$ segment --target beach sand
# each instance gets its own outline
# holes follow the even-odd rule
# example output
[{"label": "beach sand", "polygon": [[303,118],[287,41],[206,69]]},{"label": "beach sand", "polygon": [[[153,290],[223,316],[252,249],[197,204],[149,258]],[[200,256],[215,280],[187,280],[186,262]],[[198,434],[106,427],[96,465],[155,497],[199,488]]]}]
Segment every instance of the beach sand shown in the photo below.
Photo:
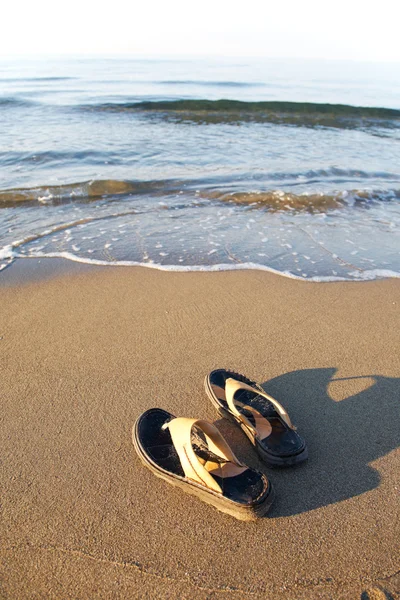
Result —
[{"label": "beach sand", "polygon": [[[399,330],[400,280],[357,283],[307,283],[257,271],[209,273],[171,273],[142,268],[89,268],[71,264],[55,277],[52,261],[22,262],[0,274],[0,339],[2,374],[0,427],[1,467],[1,598],[87,598],[288,599],[379,599],[399,597],[399,395]],[[216,420],[241,459],[266,471],[276,490],[276,499],[269,517],[254,523],[239,522],[160,480],[141,465],[131,442],[131,426],[141,412],[156,405],[178,415]],[[265,469],[259,462],[249,442],[233,425],[218,418],[202,387],[205,374],[217,367],[231,367],[255,379],[288,408],[293,420],[308,442],[310,461],[292,470]],[[33,275],[27,283],[24,278],[28,267]]]}]

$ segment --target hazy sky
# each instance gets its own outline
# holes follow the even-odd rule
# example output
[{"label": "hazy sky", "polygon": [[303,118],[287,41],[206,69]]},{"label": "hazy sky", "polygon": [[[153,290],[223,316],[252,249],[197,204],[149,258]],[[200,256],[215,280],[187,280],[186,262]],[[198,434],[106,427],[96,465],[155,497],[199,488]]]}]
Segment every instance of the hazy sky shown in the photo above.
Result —
[{"label": "hazy sky", "polygon": [[320,0],[228,0],[202,0],[195,2],[184,0],[111,0],[107,2],[95,2],[91,0],[69,0],[65,2],[50,0],[22,0],[18,2],[7,2],[2,11],[2,30],[0,38],[0,56],[4,57],[17,54],[74,54],[193,55],[299,57],[385,61],[400,61],[399,23],[400,13],[400,2],[391,0],[336,0],[328,2]]}]

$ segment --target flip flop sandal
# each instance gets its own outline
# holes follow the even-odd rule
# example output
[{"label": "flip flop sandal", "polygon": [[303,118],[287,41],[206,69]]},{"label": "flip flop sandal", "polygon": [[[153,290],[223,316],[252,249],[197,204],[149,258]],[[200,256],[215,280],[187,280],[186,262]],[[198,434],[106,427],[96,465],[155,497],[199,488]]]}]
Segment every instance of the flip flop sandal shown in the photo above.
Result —
[{"label": "flip flop sandal", "polygon": [[297,432],[287,412],[280,403],[264,391],[260,385],[246,377],[235,372],[223,369],[219,369],[211,372],[205,379],[205,387],[207,394],[221,416],[229,419],[240,426],[255,447],[263,461],[270,466],[290,466],[306,460],[308,456],[308,451],[304,440]]},{"label": "flip flop sandal", "polygon": [[176,418],[168,412],[158,408],[153,408],[145,412],[137,419],[132,432],[133,443],[141,461],[147,467],[157,476],[212,505],[221,511],[242,520],[254,520],[265,515],[270,508],[273,498],[272,487],[265,475],[251,469],[240,463],[223,437],[216,427],[207,421],[184,418]]}]

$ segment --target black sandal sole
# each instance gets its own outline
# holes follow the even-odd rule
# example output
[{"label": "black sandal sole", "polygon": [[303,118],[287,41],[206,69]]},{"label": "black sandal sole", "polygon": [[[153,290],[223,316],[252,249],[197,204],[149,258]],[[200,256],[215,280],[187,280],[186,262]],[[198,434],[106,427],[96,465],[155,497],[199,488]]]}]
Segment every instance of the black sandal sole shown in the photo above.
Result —
[{"label": "black sandal sole", "polygon": [[268,486],[268,492],[259,503],[255,503],[251,506],[243,506],[228,499],[222,497],[213,491],[209,491],[205,489],[200,485],[185,478],[180,477],[162,469],[150,459],[140,442],[138,434],[138,428],[139,418],[135,423],[132,430],[132,438],[133,444],[141,462],[146,467],[156,476],[181,489],[186,492],[197,497],[204,502],[216,508],[223,513],[228,514],[242,521],[253,521],[263,517],[267,514],[274,500],[274,491],[270,482]]}]

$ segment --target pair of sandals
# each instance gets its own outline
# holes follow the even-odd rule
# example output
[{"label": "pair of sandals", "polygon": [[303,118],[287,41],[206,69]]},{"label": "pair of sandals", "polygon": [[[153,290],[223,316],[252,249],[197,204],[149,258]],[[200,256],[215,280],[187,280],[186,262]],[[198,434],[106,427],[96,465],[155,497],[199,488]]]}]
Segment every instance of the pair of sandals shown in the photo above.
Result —
[{"label": "pair of sandals", "polygon": [[[273,500],[273,492],[271,484],[265,475],[241,463],[217,428],[208,421],[177,417],[159,408],[152,408],[140,415],[132,429],[133,444],[143,464],[157,476],[181,488],[220,510],[242,520],[253,520],[263,516],[268,512]],[[269,466],[290,466],[306,460],[308,453],[304,439],[298,434],[287,413],[280,403],[264,391],[260,385],[246,377],[231,370],[219,369],[213,371],[206,377],[205,386],[207,394],[221,416],[225,417],[237,424],[248,437],[263,461]]]}]

